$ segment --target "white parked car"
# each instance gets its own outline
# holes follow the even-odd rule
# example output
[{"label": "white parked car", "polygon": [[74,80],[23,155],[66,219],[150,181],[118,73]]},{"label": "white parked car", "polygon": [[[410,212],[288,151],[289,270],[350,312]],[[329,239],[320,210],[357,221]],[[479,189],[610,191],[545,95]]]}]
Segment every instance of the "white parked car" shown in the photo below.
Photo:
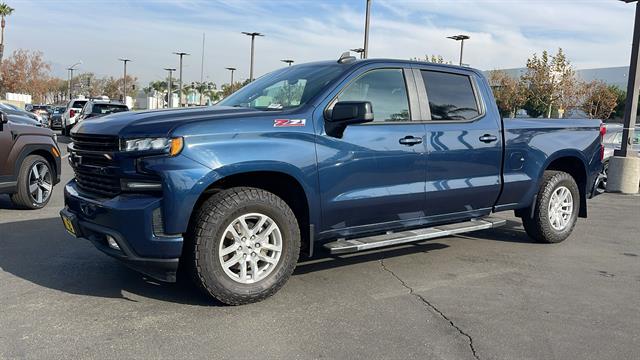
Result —
[{"label": "white parked car", "polygon": [[62,117],[62,135],[68,136],[72,128],[76,124],[77,118],[85,104],[87,103],[88,99],[74,99],[69,101],[67,105],[64,113]]}]

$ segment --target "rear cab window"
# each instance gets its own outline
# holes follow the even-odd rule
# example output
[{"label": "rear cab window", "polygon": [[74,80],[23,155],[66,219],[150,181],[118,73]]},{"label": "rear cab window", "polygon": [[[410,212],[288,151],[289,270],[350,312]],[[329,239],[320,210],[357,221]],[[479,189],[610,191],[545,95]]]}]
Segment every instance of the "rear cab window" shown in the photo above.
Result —
[{"label": "rear cab window", "polygon": [[71,108],[78,109],[82,109],[87,102],[85,99],[85,101],[77,100],[76,102],[75,100],[71,106]]},{"label": "rear cab window", "polygon": [[460,121],[468,121],[477,118],[481,113],[481,111],[476,93],[470,76],[462,74],[444,72],[427,70],[421,70],[422,78],[426,89],[431,115],[431,120]]},{"label": "rear cab window", "polygon": [[120,104],[94,104],[93,106],[92,113],[95,114],[108,114],[120,112],[129,111],[128,107],[126,105]]}]

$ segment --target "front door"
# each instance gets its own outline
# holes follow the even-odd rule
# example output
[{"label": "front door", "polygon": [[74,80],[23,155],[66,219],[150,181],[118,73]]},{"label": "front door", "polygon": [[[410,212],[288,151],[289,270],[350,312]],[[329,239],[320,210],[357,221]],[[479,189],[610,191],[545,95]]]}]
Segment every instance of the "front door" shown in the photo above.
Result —
[{"label": "front door", "polygon": [[411,121],[417,104],[410,102],[407,84],[412,87],[411,92],[416,93],[411,71],[400,68],[364,69],[355,75],[330,104],[329,108],[338,101],[371,101],[375,120],[367,124],[348,126],[342,138],[329,137],[322,130],[317,143],[318,165],[322,214],[322,226],[320,230],[323,235],[339,235],[346,236],[367,231],[375,231],[409,224],[424,218],[425,156],[425,124]]},{"label": "front door", "polygon": [[486,109],[481,99],[480,91],[490,91],[476,83],[473,74],[463,70],[452,69],[448,71],[420,69],[415,72],[416,84],[427,91],[420,91],[426,98],[423,102],[430,111],[430,121],[426,122],[427,141],[426,212],[432,221],[464,219],[488,214],[498,198],[501,186],[502,142],[500,118],[493,108]]}]

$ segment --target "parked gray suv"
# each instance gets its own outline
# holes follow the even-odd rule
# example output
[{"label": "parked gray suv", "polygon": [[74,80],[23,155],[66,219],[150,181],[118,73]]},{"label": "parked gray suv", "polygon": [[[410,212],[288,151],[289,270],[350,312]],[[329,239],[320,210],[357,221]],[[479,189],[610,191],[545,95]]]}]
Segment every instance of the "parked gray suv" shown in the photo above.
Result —
[{"label": "parked gray suv", "polygon": [[61,154],[53,132],[49,129],[33,125],[30,119],[14,115],[8,115],[0,110],[0,194],[10,194],[12,201],[17,207],[27,209],[36,209],[44,207],[50,200],[53,188],[60,180],[61,166]]}]

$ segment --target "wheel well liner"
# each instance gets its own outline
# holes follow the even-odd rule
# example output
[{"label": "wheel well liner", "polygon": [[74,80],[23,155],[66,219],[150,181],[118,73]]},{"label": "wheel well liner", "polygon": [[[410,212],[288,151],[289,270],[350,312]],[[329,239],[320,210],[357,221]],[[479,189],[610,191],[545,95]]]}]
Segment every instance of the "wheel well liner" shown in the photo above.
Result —
[{"label": "wheel well liner", "polygon": [[588,191],[587,188],[587,172],[584,163],[580,158],[573,156],[565,156],[554,159],[544,170],[553,170],[566,172],[572,176],[577,183],[580,193],[580,202],[579,217],[587,217],[587,208],[586,204]]},{"label": "wheel well liner", "polygon": [[239,173],[227,176],[213,183],[203,192],[195,203],[190,222],[194,219],[195,210],[213,194],[222,190],[237,187],[250,187],[259,188],[271,192],[284,200],[296,216],[300,229],[302,247],[301,252],[309,251],[310,235],[309,202],[303,187],[296,178],[285,173],[273,171],[255,171],[249,172]]}]

